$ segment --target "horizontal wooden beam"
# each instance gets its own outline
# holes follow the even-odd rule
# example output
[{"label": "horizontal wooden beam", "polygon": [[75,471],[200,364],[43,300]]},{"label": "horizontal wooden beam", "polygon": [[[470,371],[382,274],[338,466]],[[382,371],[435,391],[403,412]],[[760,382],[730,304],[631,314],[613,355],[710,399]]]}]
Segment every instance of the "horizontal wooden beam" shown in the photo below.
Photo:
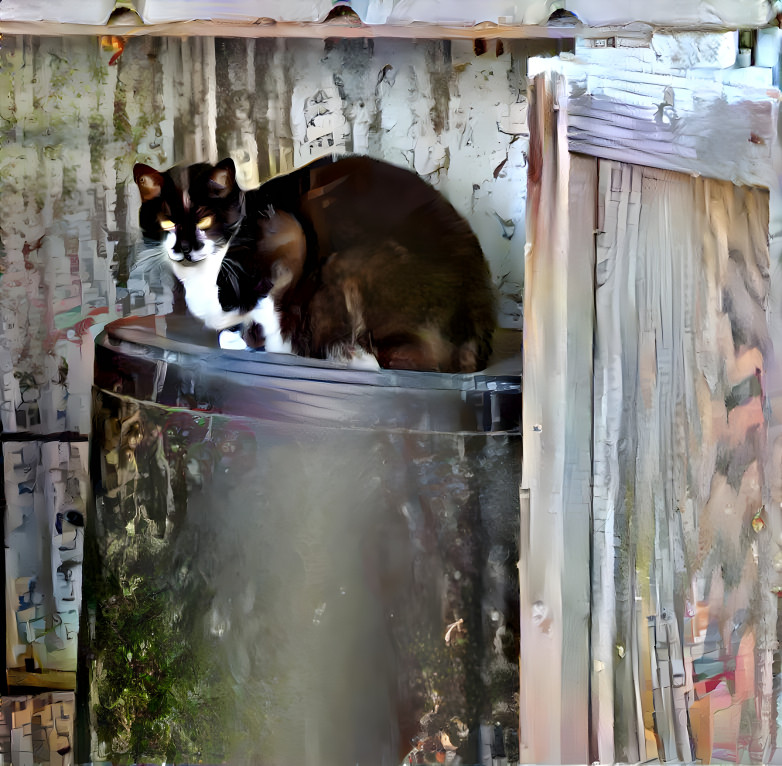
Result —
[{"label": "horizontal wooden beam", "polygon": [[76,673],[72,671],[45,670],[41,672],[30,672],[22,668],[7,668],[7,681],[9,688],[28,687],[59,691],[73,691],[76,687]]},{"label": "horizontal wooden beam", "polygon": [[[0,21],[0,34],[43,36],[107,36],[130,37],[140,36],[261,38],[276,37],[325,39],[331,38],[467,39],[570,39],[576,36],[601,37],[615,33],[619,28],[590,29],[579,24],[555,26],[529,25],[499,25],[488,22],[472,26],[436,25],[423,23],[371,25],[366,24],[277,22],[267,19],[259,19],[254,22],[235,22],[223,20],[199,20],[154,24],[143,23],[95,25],[62,23],[46,21]],[[651,29],[645,25],[633,25],[622,30],[622,35],[648,39]]]},{"label": "horizontal wooden beam", "polygon": [[333,37],[348,38],[495,39],[557,39],[573,37],[574,29],[567,27],[545,27],[533,25],[501,26],[492,24],[464,27],[423,24],[395,25],[357,25],[310,23],[274,22],[237,23],[228,21],[193,20],[158,24],[108,25],[63,24],[52,22],[0,22],[0,34],[19,34],[41,36],[56,36],[71,35],[136,37],[146,35],[180,37],[200,36],[254,38],[275,37],[324,39]]}]

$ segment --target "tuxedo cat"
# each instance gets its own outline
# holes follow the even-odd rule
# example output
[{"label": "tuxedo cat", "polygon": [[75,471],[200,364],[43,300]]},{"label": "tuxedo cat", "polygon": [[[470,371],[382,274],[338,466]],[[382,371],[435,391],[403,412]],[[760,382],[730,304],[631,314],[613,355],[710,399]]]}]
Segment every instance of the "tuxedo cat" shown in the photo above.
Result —
[{"label": "tuxedo cat", "polygon": [[384,368],[462,372],[481,370],[488,361],[495,322],[494,292],[487,263],[469,225],[436,190],[409,170],[363,156],[322,159],[244,192],[237,185],[233,160],[179,167],[162,172],[138,163],[133,176],[141,193],[140,224],[145,240],[163,244],[174,273],[183,286],[188,310],[207,326],[220,331],[240,325],[246,343],[313,357],[351,358],[360,352],[373,355]]}]

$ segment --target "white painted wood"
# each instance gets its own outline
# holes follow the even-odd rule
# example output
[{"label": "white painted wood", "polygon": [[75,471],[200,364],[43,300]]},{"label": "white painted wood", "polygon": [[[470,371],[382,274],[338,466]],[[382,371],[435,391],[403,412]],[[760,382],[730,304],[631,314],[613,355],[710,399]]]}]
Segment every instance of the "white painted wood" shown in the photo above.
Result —
[{"label": "white painted wood", "polygon": [[[515,3],[504,0],[449,0],[448,4],[435,0],[351,0],[344,5],[350,5],[364,23],[371,25],[384,24],[398,25],[416,23],[473,25],[485,22],[508,24],[544,24],[555,10],[566,9],[590,26],[621,25],[640,22],[663,26],[691,26],[747,27],[762,26],[773,17],[773,6],[766,0],[658,0],[652,3],[641,0],[547,0],[521,0]],[[283,22],[321,22],[336,4],[330,0],[287,0],[284,4],[274,0],[135,0],[135,7],[144,21],[150,24],[196,19],[240,21],[267,19]],[[66,4],[52,0],[4,0],[0,9],[0,20],[36,21],[45,20],[82,24],[105,24],[114,6],[114,0],[89,0]]]},{"label": "white painted wood", "polygon": [[[544,24],[560,4],[554,0],[523,0],[519,2],[509,2],[505,0],[483,0],[479,2],[472,0],[450,0],[446,4],[440,0],[393,0],[393,9],[386,20],[393,24],[404,24],[412,22],[474,24],[488,21],[496,23],[515,24]],[[367,17],[358,8],[367,1],[355,3],[361,18]],[[384,0],[370,0],[369,5],[376,4]],[[387,6],[392,3],[386,0]]]},{"label": "white painted wood", "polygon": [[613,24],[623,24],[638,21],[664,26],[700,26],[709,25],[735,27],[746,26],[759,26],[765,24],[773,15],[773,6],[765,0],[656,0],[652,2],[646,0],[566,0],[566,7],[585,23],[594,26]]},{"label": "white painted wood", "polygon": [[727,70],[718,69],[724,35],[702,35],[699,43],[692,38],[683,63],[693,64],[699,44],[702,50],[703,69],[681,68],[668,43],[658,46],[666,51],[662,56],[654,51],[656,35],[648,48],[614,48],[601,50],[581,47],[575,59],[531,59],[530,74],[553,69],[568,78],[568,139],[571,151],[599,157],[728,180],[734,183],[771,187],[777,183],[771,164],[772,150],[775,144],[780,95],[777,89],[725,82]]},{"label": "white painted wood", "polygon": [[209,0],[205,2],[196,0],[135,0],[135,7],[142,19],[147,23],[153,24],[195,19],[213,20],[231,20],[235,21],[265,18],[276,21],[313,22],[321,21],[328,13],[332,5],[329,0],[287,0],[284,4],[273,0]]},{"label": "white painted wood", "polygon": [[[470,0],[449,0],[448,4],[435,0],[351,0],[350,6],[365,24],[399,24],[423,23],[473,25],[485,22],[512,24],[536,24],[545,23],[553,11],[562,5],[554,0],[527,0],[515,3],[504,0],[483,0],[480,4]],[[136,7],[143,20],[148,23],[160,23],[192,19],[239,20],[252,20],[264,18],[287,22],[322,22],[336,4],[330,0],[288,0],[284,4],[274,0],[152,0],[136,0]]]},{"label": "white painted wood", "polygon": [[591,508],[591,388],[592,296],[595,164],[587,158],[570,158],[564,138],[564,111],[556,117],[555,102],[564,95],[561,78],[536,78],[530,118],[531,134],[528,203],[528,246],[525,275],[524,329],[523,488],[529,491],[529,515],[522,522],[520,575],[521,599],[521,760],[525,763],[585,763],[589,759],[588,718],[589,523]]},{"label": "white painted wood", "polygon": [[107,22],[115,5],[115,0],[82,0],[64,3],[56,0],[1,0],[0,5],[0,21],[38,21],[45,20],[76,24],[90,24],[101,25]]}]

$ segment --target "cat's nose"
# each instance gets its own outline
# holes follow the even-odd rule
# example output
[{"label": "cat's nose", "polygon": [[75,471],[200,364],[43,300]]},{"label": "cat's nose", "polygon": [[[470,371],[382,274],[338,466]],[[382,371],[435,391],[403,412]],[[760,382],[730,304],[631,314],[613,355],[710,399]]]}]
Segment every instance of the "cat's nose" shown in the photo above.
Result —
[{"label": "cat's nose", "polygon": [[196,249],[189,243],[184,242],[181,247],[182,253],[185,259],[190,262],[200,260],[197,256]]},{"label": "cat's nose", "polygon": [[202,250],[203,246],[201,243],[191,241],[183,238],[179,240],[174,250],[180,252],[186,261],[195,261],[200,259],[197,255],[198,251]]}]

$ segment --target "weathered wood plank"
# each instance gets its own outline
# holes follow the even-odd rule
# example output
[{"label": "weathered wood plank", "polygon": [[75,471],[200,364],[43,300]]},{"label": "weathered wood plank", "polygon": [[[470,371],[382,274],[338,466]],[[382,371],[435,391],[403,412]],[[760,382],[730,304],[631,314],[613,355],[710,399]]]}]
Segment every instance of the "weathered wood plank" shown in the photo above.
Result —
[{"label": "weathered wood plank", "polygon": [[563,95],[561,79],[536,78],[532,108],[528,206],[528,245],[525,274],[523,462],[522,486],[529,491],[529,516],[521,542],[521,758],[524,763],[588,762],[588,718],[589,522],[591,510],[591,365],[594,196],[596,173],[594,161],[583,158],[570,159],[564,139],[564,112],[557,121],[554,105]]},{"label": "weathered wood plank", "polygon": [[[656,756],[677,760],[768,759],[775,746],[776,728],[772,684],[782,553],[779,410],[782,375],[773,341],[782,331],[779,282],[779,150],[777,135],[778,94],[773,90],[732,85],[703,37],[708,69],[696,73],[656,57],[654,37],[651,50],[584,52],[581,60],[540,63],[542,70],[567,74],[568,148],[601,158],[596,295],[592,660],[593,753],[601,762],[642,760]],[[751,736],[740,732],[741,711]],[[771,192],[731,184],[765,185]],[[769,199],[773,224],[769,257]]]},{"label": "weathered wood plank", "polygon": [[442,39],[446,40],[507,39],[572,39],[577,30],[573,27],[549,27],[532,24],[516,25],[499,25],[485,23],[475,26],[442,25],[420,23],[352,26],[343,24],[280,22],[273,24],[243,23],[219,21],[182,21],[156,24],[104,25],[74,24],[49,22],[0,21],[0,33],[11,35],[33,35],[42,37],[123,35],[129,37],[143,36],[180,38],[195,37],[278,38],[322,40],[330,38],[353,39]]},{"label": "weathered wood plank", "polygon": [[[572,60],[535,59],[531,63],[531,72],[554,70],[564,74],[568,82],[568,137],[571,151],[593,156],[728,180],[734,183],[770,187],[777,183],[771,164],[772,151],[775,144],[779,94],[775,88],[754,87],[725,81],[730,70],[721,70],[718,62],[708,61],[708,67],[702,70],[683,68],[676,62],[655,62],[654,36],[650,48],[619,49],[603,52],[583,50],[580,58]],[[719,42],[719,35],[715,40],[704,37],[703,47]]]},{"label": "weathered wood plank", "polygon": [[[614,734],[601,739],[601,759],[644,760],[644,730],[656,733],[665,759],[691,760],[689,720],[698,757],[709,759],[717,743],[738,753],[739,731],[718,723],[705,686],[692,683],[720,675],[709,662],[764,665],[776,621],[776,604],[770,602],[768,536],[751,524],[763,502],[764,417],[759,383],[771,345],[764,309],[768,294],[767,195],[764,191],[642,167],[601,162],[601,220],[598,249],[597,325],[595,355],[595,515],[593,588],[596,707],[598,721],[610,719],[614,699]],[[729,692],[729,705],[755,698],[752,748],[767,748],[770,718],[761,713],[769,694],[759,676]],[[754,648],[729,642],[726,624],[733,624]],[[648,621],[648,633],[637,629]]]},{"label": "weathered wood plank", "polygon": [[8,685],[13,689],[14,687],[33,688],[62,691],[73,691],[76,687],[76,673],[65,671],[45,671],[40,673],[30,672],[16,668],[9,668],[7,672]]}]

